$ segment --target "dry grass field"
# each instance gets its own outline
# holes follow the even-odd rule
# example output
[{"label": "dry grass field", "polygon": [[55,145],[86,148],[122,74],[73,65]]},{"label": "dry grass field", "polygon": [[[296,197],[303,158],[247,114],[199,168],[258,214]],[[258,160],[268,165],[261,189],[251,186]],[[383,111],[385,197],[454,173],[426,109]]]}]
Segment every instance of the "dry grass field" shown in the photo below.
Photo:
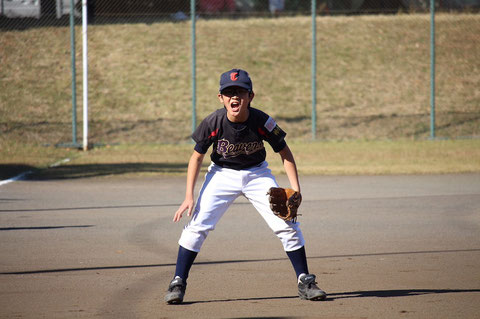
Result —
[{"label": "dry grass field", "polygon": [[[317,23],[317,139],[320,144],[311,144],[311,22],[309,17],[292,17],[275,19],[199,20],[197,24],[197,122],[216,108],[221,107],[216,98],[219,73],[233,67],[247,68],[253,79],[256,96],[253,104],[275,117],[291,141],[301,145],[301,154],[312,152],[308,172],[320,173],[327,171],[322,165],[329,159],[315,160],[323,148],[334,148],[331,162],[350,157],[348,149],[356,149],[352,162],[357,162],[367,151],[370,157],[365,163],[384,158],[384,145],[391,145],[389,158],[405,157],[405,161],[415,154],[421,158],[430,158],[414,150],[435,149],[430,156],[438,159],[449,145],[448,154],[464,154],[465,159],[455,155],[452,160],[463,163],[472,162],[467,171],[478,170],[478,140],[436,143],[430,148],[423,144],[430,134],[430,96],[429,15],[393,15],[386,16],[319,17]],[[191,72],[190,23],[173,23],[93,25],[89,28],[89,142],[111,146],[86,155],[73,150],[59,149],[53,145],[72,141],[69,29],[64,27],[49,27],[0,32],[0,163],[8,165],[7,171],[20,166],[45,167],[59,159],[70,157],[82,161],[139,162],[166,162],[162,156],[152,160],[149,153],[178,145],[183,162],[191,131]],[[480,136],[480,118],[480,16],[473,14],[442,14],[437,16],[437,58],[436,133],[438,137],[455,140]],[[82,136],[81,30],[77,27],[78,139]],[[395,151],[407,147],[410,141],[418,141],[411,146],[413,151]],[[403,170],[370,170],[366,172],[399,172]],[[133,149],[136,159],[126,155]],[[348,142],[334,147],[338,141]],[[121,155],[114,153],[125,148]]]}]

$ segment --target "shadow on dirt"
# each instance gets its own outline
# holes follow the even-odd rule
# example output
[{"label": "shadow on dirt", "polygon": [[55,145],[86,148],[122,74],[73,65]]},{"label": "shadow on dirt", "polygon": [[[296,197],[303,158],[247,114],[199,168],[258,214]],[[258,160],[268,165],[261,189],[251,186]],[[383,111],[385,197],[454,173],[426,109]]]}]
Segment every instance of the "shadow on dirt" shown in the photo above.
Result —
[{"label": "shadow on dirt", "polygon": [[383,290],[361,291],[345,292],[335,293],[331,293],[328,295],[328,299],[360,298],[371,297],[384,298],[397,297],[401,297],[416,296],[430,294],[458,293],[480,292],[480,289],[403,289],[399,290]]},{"label": "shadow on dirt", "polygon": [[[31,274],[54,273],[75,272],[82,271],[118,269],[134,269],[168,267],[175,266],[175,264],[169,263],[164,264],[148,264],[128,265],[106,266],[81,267],[77,268],[66,268],[46,269],[6,272],[0,273],[0,275],[22,275]],[[389,252],[346,255],[313,256],[308,259],[315,259],[322,258],[320,259],[341,258],[364,257],[379,256],[402,255],[421,254],[428,254],[470,252],[479,252],[480,249],[458,249],[456,250],[442,250],[420,251]],[[227,260],[207,261],[195,262],[196,265],[217,265],[226,264],[249,263],[274,262],[275,261],[285,261],[289,259],[286,257],[281,257],[277,258],[255,259],[249,259],[243,260],[239,259],[233,260]],[[344,295],[349,293],[341,293],[340,295]]]},{"label": "shadow on dirt", "polygon": [[[330,293],[325,301],[333,301],[337,299],[352,298],[363,298],[367,297],[382,298],[403,297],[416,296],[430,294],[459,293],[465,293],[480,292],[480,289],[403,289],[401,290],[383,290],[361,291],[334,293]],[[300,298],[297,296],[270,296],[269,297],[237,298],[208,300],[193,301],[185,302],[179,305],[186,305],[206,303],[231,302],[242,301],[252,301],[271,300],[294,299]],[[277,318],[289,318],[287,317],[274,317]]]},{"label": "shadow on dirt", "polygon": [[75,225],[71,226],[43,226],[23,227],[4,227],[0,228],[0,231],[12,231],[31,230],[51,230],[60,229],[79,228],[85,228],[94,227],[94,225]]},{"label": "shadow on dirt", "polygon": [[20,164],[0,164],[0,181],[3,180],[9,179],[19,175],[23,173],[32,172],[36,170],[36,168],[32,166]]},{"label": "shadow on dirt", "polygon": [[150,173],[173,174],[179,174],[186,173],[188,163],[107,163],[105,164],[93,164],[67,165],[55,167],[51,167],[46,169],[39,169],[31,166],[15,164],[0,165],[0,180],[8,179],[23,173],[30,172],[24,177],[30,180],[51,180],[72,179],[119,175],[131,173]]}]

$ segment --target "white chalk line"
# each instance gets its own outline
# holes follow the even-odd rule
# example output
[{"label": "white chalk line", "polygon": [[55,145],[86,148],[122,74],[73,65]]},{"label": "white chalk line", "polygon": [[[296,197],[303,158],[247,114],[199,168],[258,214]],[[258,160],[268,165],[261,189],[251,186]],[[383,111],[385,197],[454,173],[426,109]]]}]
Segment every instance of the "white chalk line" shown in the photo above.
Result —
[{"label": "white chalk line", "polygon": [[60,166],[62,164],[66,163],[70,161],[70,158],[67,158],[63,159],[53,164],[49,165],[49,168]]},{"label": "white chalk line", "polygon": [[[25,171],[27,172],[23,172],[16,176],[8,179],[6,180],[0,181],[0,186],[8,184],[16,181],[23,180],[29,175],[33,172],[31,171]],[[70,158],[66,158],[47,166],[50,168],[59,166],[70,161]]]},{"label": "white chalk line", "polygon": [[15,181],[22,180],[27,176],[33,172],[31,171],[26,171],[28,172],[24,172],[16,176],[6,180],[0,181],[0,186],[10,183]]}]

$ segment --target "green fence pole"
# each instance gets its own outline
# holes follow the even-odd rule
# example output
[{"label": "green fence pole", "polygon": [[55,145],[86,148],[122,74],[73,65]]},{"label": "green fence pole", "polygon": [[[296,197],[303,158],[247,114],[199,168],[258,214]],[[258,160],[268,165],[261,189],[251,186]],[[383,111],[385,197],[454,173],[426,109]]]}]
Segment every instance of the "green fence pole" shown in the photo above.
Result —
[{"label": "green fence pole", "polygon": [[317,127],[316,120],[317,117],[316,112],[316,103],[317,105],[316,97],[317,93],[316,88],[316,54],[317,56],[316,49],[316,0],[312,0],[311,4],[312,18],[312,49],[311,72],[312,80],[311,78],[312,84],[311,82],[312,88],[312,128],[312,139],[315,140],[316,138],[316,125]]},{"label": "green fence pole", "polygon": [[192,47],[191,51],[192,57],[192,67],[191,65],[192,71],[192,134],[196,128],[196,10],[195,6],[196,6],[195,0],[191,0],[190,7],[191,5],[191,25],[192,23],[191,32],[191,43]]},{"label": "green fence pole", "polygon": [[431,0],[430,3],[431,20],[430,41],[430,55],[431,59],[430,64],[431,64],[430,69],[431,69],[430,80],[431,85],[430,90],[430,106],[431,110],[430,119],[430,138],[433,139],[435,138],[435,1]]},{"label": "green fence pole", "polygon": [[74,10],[74,0],[70,0],[70,28],[71,50],[71,61],[72,83],[71,82],[72,90],[72,144],[75,145],[77,144],[77,129],[76,106],[76,77],[75,42],[75,33]]}]

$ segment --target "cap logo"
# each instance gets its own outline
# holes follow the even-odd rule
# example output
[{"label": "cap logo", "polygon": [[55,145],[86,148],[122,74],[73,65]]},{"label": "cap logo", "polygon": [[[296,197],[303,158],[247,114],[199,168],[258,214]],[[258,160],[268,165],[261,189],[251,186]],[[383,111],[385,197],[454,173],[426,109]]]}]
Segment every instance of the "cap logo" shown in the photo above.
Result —
[{"label": "cap logo", "polygon": [[239,76],[239,73],[237,72],[232,72],[230,75],[230,79],[233,81],[237,81]]}]

